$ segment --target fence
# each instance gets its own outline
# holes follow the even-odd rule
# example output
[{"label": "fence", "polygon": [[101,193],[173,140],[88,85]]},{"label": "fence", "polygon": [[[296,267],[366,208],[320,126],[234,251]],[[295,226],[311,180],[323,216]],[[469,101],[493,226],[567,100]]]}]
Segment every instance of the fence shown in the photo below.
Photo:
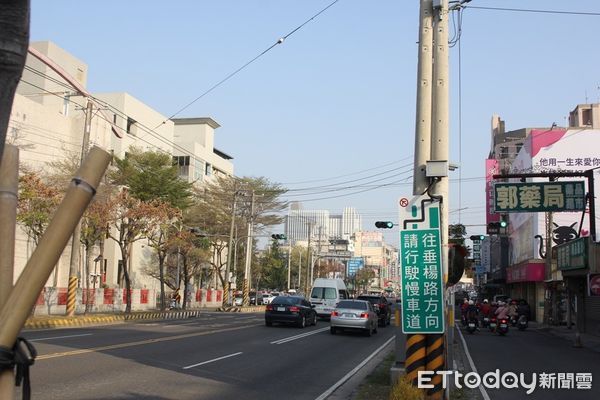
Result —
[{"label": "fence", "polygon": [[[126,311],[126,290],[118,288],[100,288],[87,290],[79,288],[76,295],[76,313],[84,313],[86,304],[89,304],[89,311],[106,313]],[[66,306],[67,288],[46,287],[41,292],[35,306],[35,315],[59,315],[66,313]],[[189,294],[187,308],[191,309],[220,307],[222,302],[222,290],[208,289],[198,289]],[[152,289],[131,289],[131,307],[132,311],[154,310],[159,308],[160,291]],[[169,306],[171,291],[165,292],[167,308]]]}]

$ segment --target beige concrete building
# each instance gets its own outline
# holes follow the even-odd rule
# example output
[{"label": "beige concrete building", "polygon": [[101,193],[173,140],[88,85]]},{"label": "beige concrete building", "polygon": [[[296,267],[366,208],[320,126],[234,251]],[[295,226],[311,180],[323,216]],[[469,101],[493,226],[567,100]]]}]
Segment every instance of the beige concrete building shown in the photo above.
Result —
[{"label": "beige concrete building", "polygon": [[[186,169],[180,164],[180,175],[190,181],[200,184],[213,176],[221,174],[233,175],[232,157],[214,147],[215,130],[220,125],[210,118],[190,118],[165,121],[167,117],[146,105],[128,93],[102,93],[93,95],[95,103],[91,127],[90,146],[97,145],[122,158],[131,146],[168,153],[178,162],[183,158]],[[59,74],[42,62],[30,55],[15,97],[6,140],[19,146],[21,164],[36,170],[48,170],[48,163],[80,154],[82,146],[86,99]],[[30,45],[58,65],[75,83],[85,88],[87,81],[88,68],[86,64],[51,42],[37,42]],[[133,247],[129,269],[134,289],[158,291],[159,281],[144,274],[143,268],[149,261],[152,251],[140,240]],[[106,240],[104,265],[95,265],[102,280],[97,284],[112,288],[121,288],[125,284],[120,280],[122,266],[120,252],[112,240]],[[15,265],[15,281],[20,274],[33,249],[33,242],[19,227],[17,233]],[[51,287],[66,288],[68,280],[70,249],[69,245],[65,250],[46,286]]]}]

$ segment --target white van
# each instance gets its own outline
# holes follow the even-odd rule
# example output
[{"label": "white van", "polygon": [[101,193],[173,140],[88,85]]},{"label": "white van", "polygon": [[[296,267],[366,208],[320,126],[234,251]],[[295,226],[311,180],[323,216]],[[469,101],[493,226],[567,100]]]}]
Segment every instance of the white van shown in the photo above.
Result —
[{"label": "white van", "polygon": [[316,278],[313,284],[310,296],[310,302],[313,306],[318,316],[324,318],[329,318],[331,313],[335,308],[338,302],[341,300],[350,298],[347,288],[342,279],[334,279]]}]

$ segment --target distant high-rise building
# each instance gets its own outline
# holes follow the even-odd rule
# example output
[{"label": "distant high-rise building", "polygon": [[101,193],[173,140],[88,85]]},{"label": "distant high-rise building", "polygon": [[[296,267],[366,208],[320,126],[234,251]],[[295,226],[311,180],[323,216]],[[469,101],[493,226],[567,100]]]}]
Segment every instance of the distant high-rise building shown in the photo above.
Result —
[{"label": "distant high-rise building", "polygon": [[291,208],[285,222],[285,231],[288,238],[293,242],[308,240],[309,224],[311,231],[311,240],[348,239],[356,232],[361,230],[361,217],[353,207],[346,207],[341,214],[330,215],[329,211],[325,210],[302,210],[300,204],[295,204]]}]

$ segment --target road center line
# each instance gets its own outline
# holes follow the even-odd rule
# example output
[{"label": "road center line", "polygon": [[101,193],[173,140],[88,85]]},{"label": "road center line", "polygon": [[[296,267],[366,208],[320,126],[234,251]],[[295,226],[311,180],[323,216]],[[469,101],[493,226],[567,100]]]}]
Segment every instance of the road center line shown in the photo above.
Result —
[{"label": "road center line", "polygon": [[243,354],[242,352],[239,352],[235,353],[217,358],[203,362],[184,367],[183,368],[184,370],[211,363],[217,361],[232,357]]},{"label": "road center line", "polygon": [[137,341],[97,347],[87,349],[83,349],[64,352],[39,355],[36,357],[36,361],[53,358],[71,356],[104,351],[130,347],[151,344],[167,341],[179,340],[192,337],[203,336],[218,333],[240,330],[255,326],[262,326],[260,325],[244,325],[235,327],[222,329],[218,329],[200,332],[189,333],[185,334],[152,339],[149,339]]},{"label": "road center line", "polygon": [[312,331],[297,335],[286,338],[280,339],[269,343],[272,344],[282,344],[295,340],[319,333],[323,331],[331,329],[328,327],[324,327],[326,328],[323,328]]},{"label": "road center line", "polygon": [[37,341],[52,340],[66,338],[78,337],[94,335],[92,333],[88,333],[86,334],[67,335],[63,336],[51,337],[32,339],[28,339],[28,341],[32,342]]}]

